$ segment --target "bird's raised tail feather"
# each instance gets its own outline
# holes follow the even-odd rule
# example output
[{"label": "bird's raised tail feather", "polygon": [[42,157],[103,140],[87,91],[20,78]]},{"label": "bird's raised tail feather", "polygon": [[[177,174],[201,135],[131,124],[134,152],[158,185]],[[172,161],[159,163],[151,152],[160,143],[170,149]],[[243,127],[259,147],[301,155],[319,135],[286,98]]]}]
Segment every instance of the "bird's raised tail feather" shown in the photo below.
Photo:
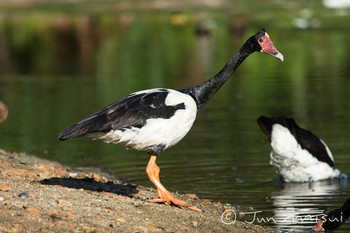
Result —
[{"label": "bird's raised tail feather", "polygon": [[81,130],[77,130],[75,129],[79,128],[76,124],[66,129],[59,134],[58,139],[61,140],[67,140],[67,139],[79,137],[84,135],[85,134],[81,133]]},{"label": "bird's raised tail feather", "polygon": [[98,128],[97,126],[101,126],[97,122],[102,120],[98,118],[100,118],[104,116],[95,114],[78,122],[75,124],[67,128],[59,134],[58,139],[61,140],[67,140],[67,139],[80,137],[85,135],[100,132],[104,132],[103,127]]}]

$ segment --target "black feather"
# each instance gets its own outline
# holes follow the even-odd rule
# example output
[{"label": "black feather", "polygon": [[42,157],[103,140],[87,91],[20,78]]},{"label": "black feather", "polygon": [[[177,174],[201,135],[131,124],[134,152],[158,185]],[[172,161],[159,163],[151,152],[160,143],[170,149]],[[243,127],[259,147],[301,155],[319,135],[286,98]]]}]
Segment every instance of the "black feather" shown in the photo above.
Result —
[{"label": "black feather", "polygon": [[106,133],[112,130],[122,130],[133,127],[137,127],[140,128],[145,125],[148,119],[157,118],[169,119],[174,115],[177,110],[185,109],[184,102],[173,106],[169,106],[164,103],[169,93],[166,89],[159,89],[157,90],[152,90],[148,92],[132,94],[113,103],[107,106],[100,111],[87,117],[68,128],[59,134],[59,139],[64,140],[68,139],[96,133]]}]

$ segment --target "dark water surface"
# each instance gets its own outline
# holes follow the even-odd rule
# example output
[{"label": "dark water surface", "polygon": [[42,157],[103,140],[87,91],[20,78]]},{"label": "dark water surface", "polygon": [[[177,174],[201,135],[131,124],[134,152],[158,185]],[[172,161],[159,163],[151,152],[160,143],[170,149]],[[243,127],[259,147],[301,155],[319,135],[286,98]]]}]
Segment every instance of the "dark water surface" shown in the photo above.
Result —
[{"label": "dark water surface", "polygon": [[[246,212],[253,206],[262,223],[274,226],[282,231],[302,231],[314,224],[301,217],[321,213],[323,209],[340,207],[345,200],[350,197],[349,184],[329,181],[307,184],[281,184],[277,180],[274,168],[269,165],[270,144],[255,121],[261,115],[271,116],[283,115],[295,118],[301,127],[309,129],[324,140],[332,150],[337,168],[345,173],[350,174],[350,35],[350,23],[349,10],[326,9],[319,1],[309,1],[280,6],[267,1],[271,5],[258,8],[265,13],[258,14],[241,6],[241,11],[212,10],[135,12],[127,11],[107,15],[89,14],[68,15],[63,13],[49,14],[31,13],[29,18],[23,11],[12,16],[1,14],[0,31],[0,99],[7,104],[10,112],[7,120],[0,127],[0,147],[8,151],[24,152],[55,160],[70,166],[101,166],[109,168],[132,183],[152,186],[144,170],[149,158],[146,152],[126,150],[122,147],[84,138],[61,142],[56,138],[61,130],[129,93],[147,88],[162,87],[178,89],[192,86],[204,81],[216,73],[245,41],[250,36],[256,33],[261,27],[265,27],[278,49],[284,54],[285,62],[281,63],[277,59],[258,53],[251,55],[198,115],[197,120],[189,133],[180,143],[162,153],[157,161],[161,169],[161,181],[169,190],[184,193],[196,193],[199,197],[240,206]],[[348,222],[338,232],[348,232],[350,227]],[[243,220],[259,222],[251,215],[247,215]]]}]

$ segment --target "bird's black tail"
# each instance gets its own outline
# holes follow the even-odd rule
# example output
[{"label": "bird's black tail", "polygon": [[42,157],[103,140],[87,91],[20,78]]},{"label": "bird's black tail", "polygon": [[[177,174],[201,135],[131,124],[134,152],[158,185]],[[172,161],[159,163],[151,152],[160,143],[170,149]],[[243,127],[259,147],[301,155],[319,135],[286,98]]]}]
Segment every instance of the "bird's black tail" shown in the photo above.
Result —
[{"label": "bird's black tail", "polygon": [[264,116],[260,116],[257,120],[257,122],[262,130],[269,138],[271,137],[272,129],[273,124],[275,123],[272,118],[269,118]]},{"label": "bird's black tail", "polygon": [[84,135],[80,133],[80,130],[77,130],[76,125],[72,125],[72,126],[64,130],[58,135],[58,139],[62,141],[65,140],[72,138],[75,138],[83,136]]},{"label": "bird's black tail", "polygon": [[269,118],[269,117],[262,116],[257,119],[257,121],[258,123],[263,132],[270,138],[271,136],[272,130],[272,126],[275,124],[279,124],[289,129],[292,134],[295,135],[295,132],[296,128],[299,128],[296,124],[294,120],[294,119],[282,116]]},{"label": "bird's black tail", "polygon": [[59,140],[66,140],[72,138],[80,137],[86,135],[86,130],[84,130],[84,128],[81,124],[77,123],[69,127],[60,133],[58,137]]},{"label": "bird's black tail", "polygon": [[83,136],[94,133],[103,132],[104,128],[103,127],[99,125],[99,123],[104,116],[102,115],[94,114],[82,120],[67,128],[59,134],[58,139],[61,140],[66,140],[71,138],[75,138]]}]

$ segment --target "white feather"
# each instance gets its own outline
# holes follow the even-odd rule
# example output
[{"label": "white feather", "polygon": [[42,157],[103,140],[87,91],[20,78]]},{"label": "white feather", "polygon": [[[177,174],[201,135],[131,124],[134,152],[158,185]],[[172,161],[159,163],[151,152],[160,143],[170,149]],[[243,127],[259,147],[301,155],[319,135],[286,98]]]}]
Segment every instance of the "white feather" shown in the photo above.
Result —
[{"label": "white feather", "polygon": [[[149,147],[162,144],[165,145],[165,149],[178,143],[188,132],[191,128],[196,117],[197,110],[197,106],[193,98],[188,95],[172,89],[166,89],[169,93],[164,103],[169,106],[184,103],[185,105],[185,109],[180,109],[175,112],[174,116],[168,119],[158,118],[154,118],[148,119],[143,127],[139,128],[133,127],[122,130],[109,131],[107,134],[95,136],[95,138],[101,139],[108,143],[123,144],[128,148],[133,148],[133,149],[149,151]],[[132,94],[139,94],[147,92],[157,91],[160,89],[152,89],[150,90],[137,92]]]},{"label": "white feather", "polygon": [[[270,164],[274,166],[278,174],[287,182],[303,182],[316,181],[325,179],[338,177],[340,174],[339,170],[331,167],[326,163],[320,161],[306,150],[302,149],[294,137],[287,128],[279,124],[274,124],[272,129],[271,140],[272,151],[270,155],[271,159]],[[326,147],[332,160],[334,159],[328,147]]]}]

